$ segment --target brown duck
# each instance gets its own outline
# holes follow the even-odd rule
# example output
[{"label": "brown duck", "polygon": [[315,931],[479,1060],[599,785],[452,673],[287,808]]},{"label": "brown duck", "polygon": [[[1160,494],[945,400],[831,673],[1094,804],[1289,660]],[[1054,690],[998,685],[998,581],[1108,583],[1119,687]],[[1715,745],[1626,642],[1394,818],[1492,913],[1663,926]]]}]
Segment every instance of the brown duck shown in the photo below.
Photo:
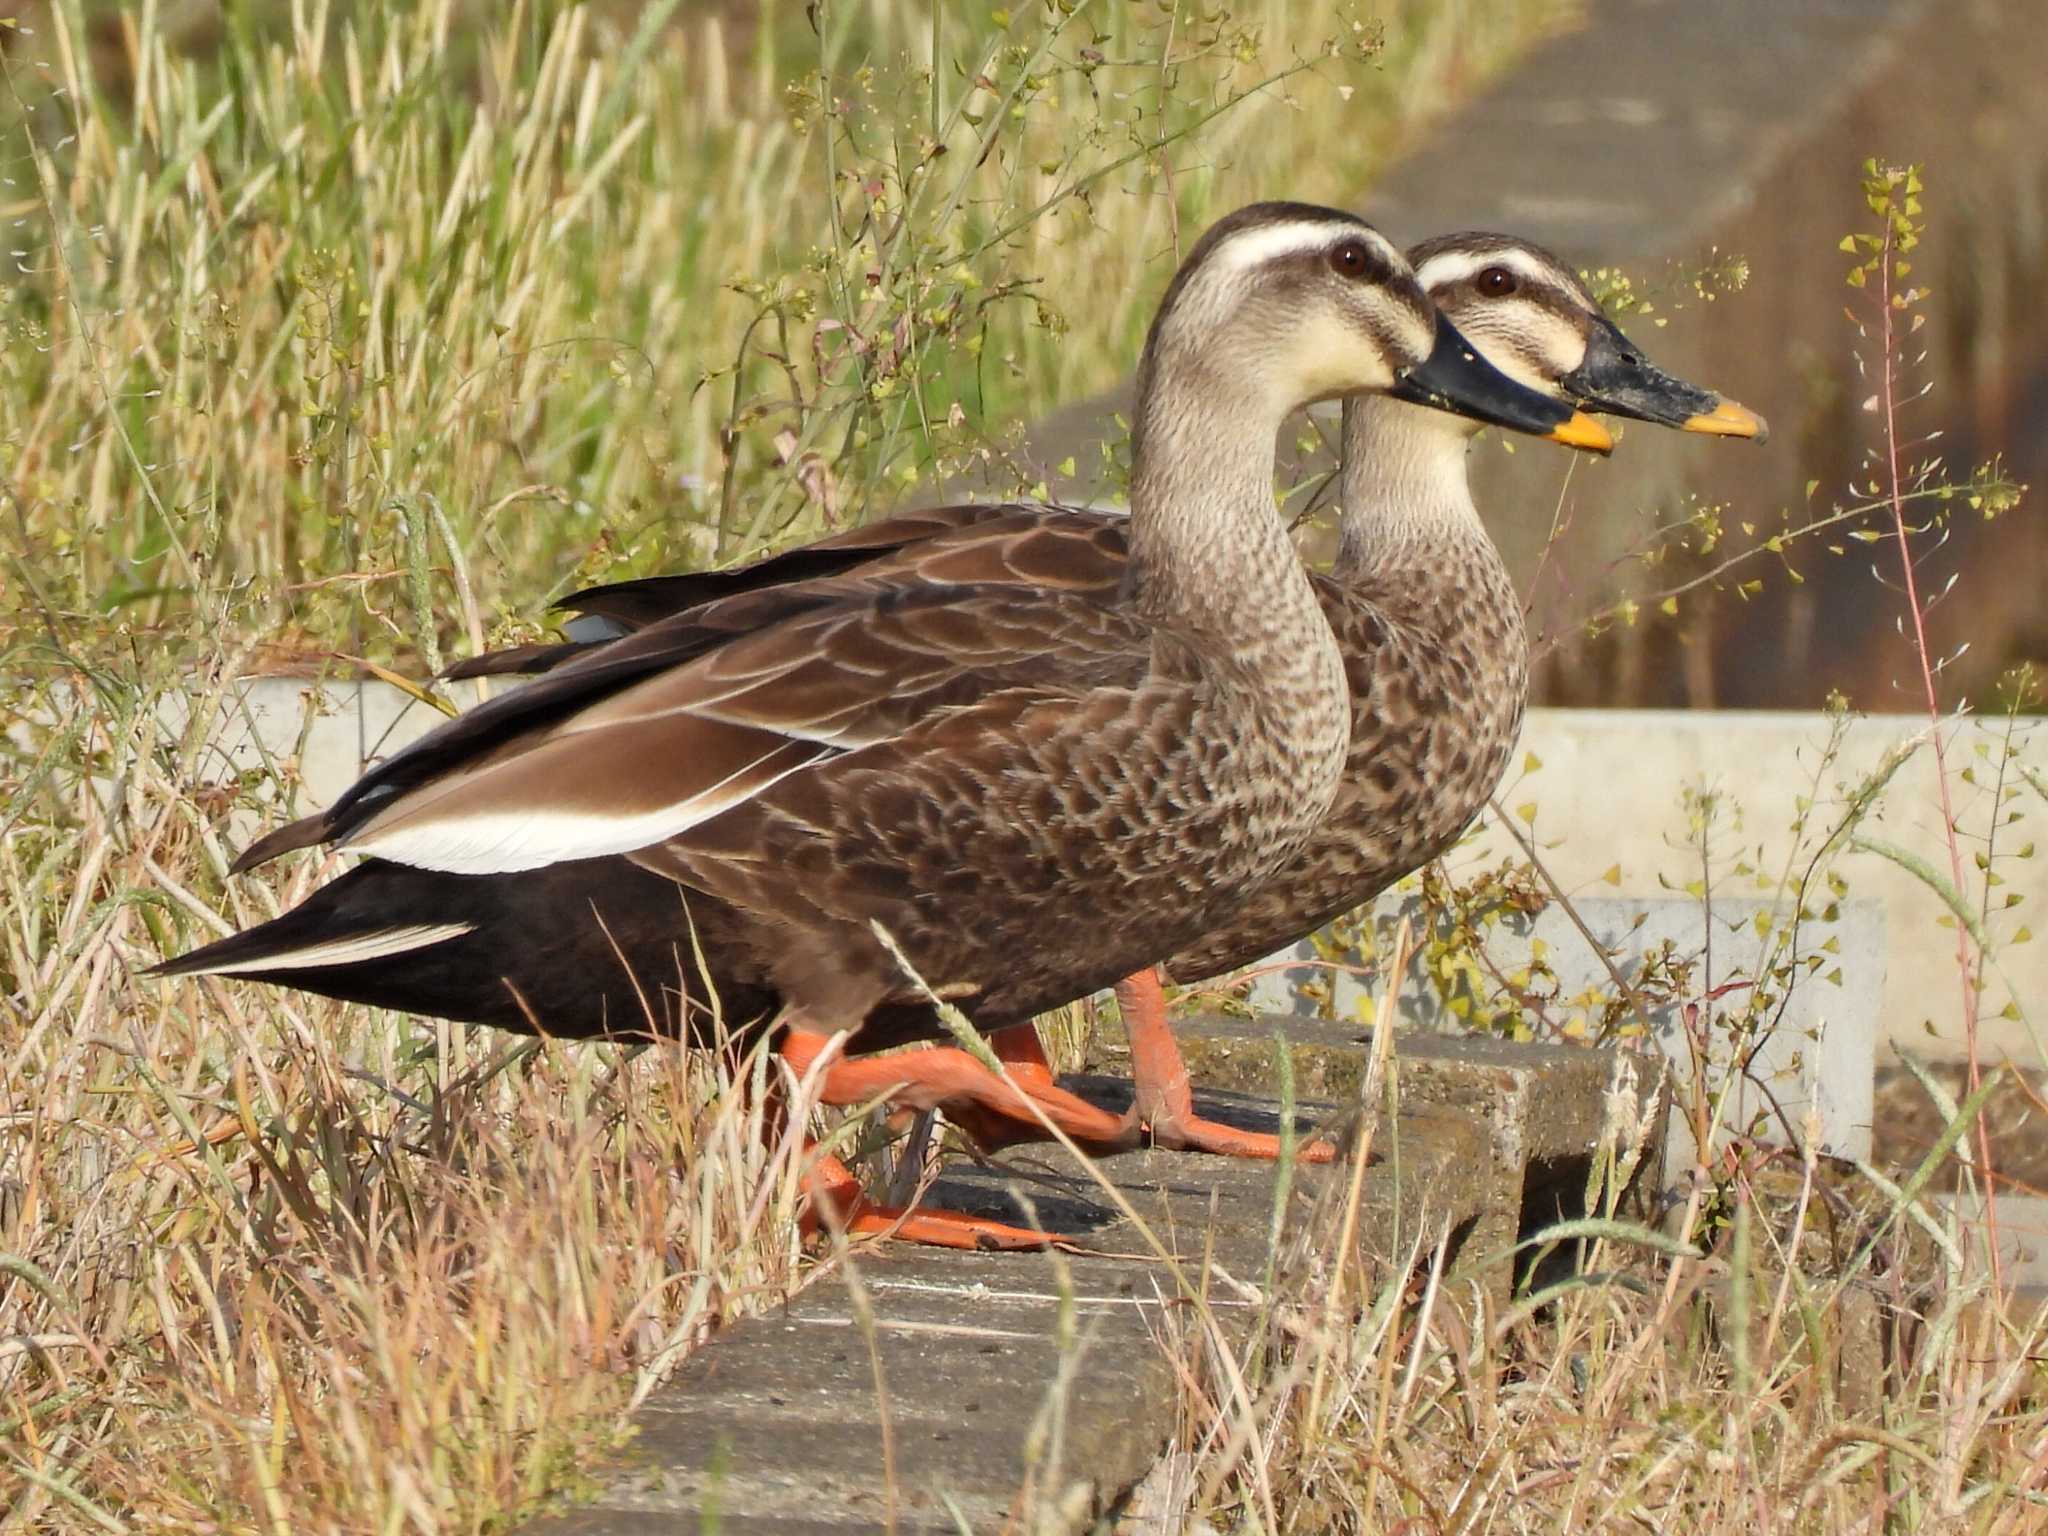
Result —
[{"label": "brown duck", "polygon": [[[1165,963],[1172,978],[1188,982],[1228,973],[1269,954],[1369,899],[1447,849],[1496,787],[1517,737],[1527,690],[1527,647],[1516,592],[1470,498],[1466,454],[1477,422],[1369,395],[1345,403],[1338,557],[1313,584],[1343,652],[1353,701],[1351,745],[1342,782],[1318,832],[1217,927]],[[1127,521],[1119,515],[1031,506],[967,506],[914,511],[729,572],[647,578],[572,595],[571,641],[487,654],[452,669],[458,675],[547,670],[623,634],[657,623],[743,627],[768,594],[846,572],[973,569],[988,578],[1113,590],[1125,575]],[[1657,370],[1604,314],[1572,269],[1540,247],[1508,236],[1468,232],[1426,241],[1408,253],[1425,290],[1461,332],[1510,377],[1582,407],[1700,433],[1763,439],[1765,423],[1742,407]],[[1122,984],[1119,1001],[1132,1028],[1138,1114],[1160,1144],[1270,1157],[1277,1141],[1194,1117],[1185,1070],[1166,1030],[1157,978],[1143,973]],[[1015,1072],[1037,1073],[1036,1034],[1020,1029],[997,1037]],[[986,1142],[1037,1129],[1003,1125],[965,1102],[951,1107]]]},{"label": "brown duck", "polygon": [[[330,810],[263,839],[236,868],[321,841],[373,856],[285,917],[166,964],[167,973],[250,976],[346,997],[561,1034],[691,1032],[713,1003],[729,1018],[781,1016],[785,1051],[801,1070],[846,1031],[866,1046],[937,1033],[924,988],[954,1000],[985,1027],[1009,1024],[1123,978],[1203,937],[1315,833],[1338,792],[1352,733],[1345,661],[1271,497],[1274,437],[1287,412],[1310,400],[1355,391],[1397,392],[1561,439],[1604,444],[1599,428],[1483,364],[1434,310],[1399,251],[1353,216],[1303,205],[1262,203],[1226,218],[1200,240],[1164,295],[1140,364],[1126,569],[1118,584],[999,580],[911,563],[753,593],[756,623],[740,630],[655,623],[450,722],[360,779]],[[653,952],[620,944],[612,876],[627,867],[663,882],[663,899],[629,897],[633,939],[665,927]],[[896,1071],[912,1104],[959,1092],[956,1081],[919,1089],[921,1052],[862,1065]],[[982,1224],[965,1241],[1041,1241],[1038,1235]],[[597,976],[622,954],[633,958],[626,996]],[[1071,1101],[1077,1129],[1106,1135],[1091,1106]]]}]

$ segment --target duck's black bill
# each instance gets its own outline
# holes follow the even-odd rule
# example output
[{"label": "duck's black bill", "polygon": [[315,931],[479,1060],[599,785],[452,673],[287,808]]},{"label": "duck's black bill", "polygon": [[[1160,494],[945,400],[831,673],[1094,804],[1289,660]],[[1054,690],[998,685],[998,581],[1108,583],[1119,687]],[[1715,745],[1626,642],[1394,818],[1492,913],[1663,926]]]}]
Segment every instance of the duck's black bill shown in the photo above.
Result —
[{"label": "duck's black bill", "polygon": [[1603,428],[1569,404],[1523,386],[1493,367],[1439,312],[1433,349],[1427,359],[1400,375],[1390,392],[1396,398],[1598,453],[1610,452],[1613,441]]},{"label": "duck's black bill", "polygon": [[1664,372],[1648,361],[1612,323],[1603,319],[1593,330],[1582,365],[1560,381],[1565,393],[1584,409],[1640,420],[1688,432],[1766,440],[1769,428],[1763,418],[1739,404]]}]

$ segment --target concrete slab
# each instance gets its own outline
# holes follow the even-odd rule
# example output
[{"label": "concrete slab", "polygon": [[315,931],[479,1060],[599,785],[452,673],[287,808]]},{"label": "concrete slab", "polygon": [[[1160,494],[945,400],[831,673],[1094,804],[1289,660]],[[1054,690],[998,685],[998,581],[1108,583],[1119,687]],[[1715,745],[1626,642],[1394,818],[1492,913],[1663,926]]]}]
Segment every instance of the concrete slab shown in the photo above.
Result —
[{"label": "concrete slab", "polygon": [[[1887,1343],[1899,1319],[1893,1298],[1868,1280],[1842,1288],[1828,1311],[1829,1325],[1821,1331],[1827,1354],[1820,1367],[1845,1415],[1860,1418],[1879,1414],[1901,1389],[1894,1375],[1894,1352]],[[1745,1311],[1736,1310],[1733,1284],[1727,1276],[1712,1277],[1700,1284],[1696,1301],[1704,1307],[1703,1321],[1723,1355],[1732,1356],[1745,1329],[1751,1359],[1759,1361],[1775,1359],[1800,1332],[1796,1306],[1780,1317],[1777,1341],[1766,1340],[1763,1332],[1781,1276],[1767,1260],[1757,1268]]]},{"label": "concrete slab", "polygon": [[[1082,1529],[1143,1475],[1173,1433],[1181,1410],[1173,1350],[1192,1325],[1194,1287],[1229,1334],[1252,1327],[1273,1231],[1274,1170],[1252,1164],[1158,1152],[1130,1153],[1099,1164],[1180,1261],[1180,1274],[1157,1258],[1084,1170],[1056,1150],[1008,1158],[1024,1178],[998,1167],[949,1170],[931,1197],[954,1207],[1012,1216],[1027,1193],[1048,1225],[1085,1236],[1093,1255],[951,1254],[891,1245],[857,1252],[849,1273],[824,1276],[778,1312],[742,1322],[695,1355],[642,1409],[629,1455],[587,1508],[564,1511],[526,1527],[522,1536],[625,1536],[705,1529],[837,1532],[882,1529],[893,1509],[898,1531],[1023,1529]],[[1405,1262],[1418,1233],[1472,1226],[1481,1194],[1468,1172],[1483,1156],[1482,1135],[1467,1117],[1408,1117],[1376,1134],[1360,1248],[1371,1263]],[[1302,1170],[1281,1226],[1283,1256],[1316,1227],[1316,1199],[1338,1170]],[[1204,1097],[1204,1111],[1255,1117],[1256,1106]]]},{"label": "concrete slab", "polygon": [[[959,1536],[963,1525],[951,1516],[922,1518],[900,1509],[893,1527],[870,1515],[853,1513],[836,1520],[822,1498],[814,1501],[814,1513],[754,1515],[718,1509],[701,1514],[659,1510],[583,1509],[544,1517],[518,1528],[519,1536],[700,1536],[842,1536],[871,1536],[890,1528],[899,1536]],[[968,1530],[982,1529],[970,1523]]]},{"label": "concrete slab", "polygon": [[[718,1536],[867,1536],[884,1528],[865,1516],[850,1515],[844,1520],[830,1519],[822,1510],[817,1517],[755,1516],[720,1512],[709,1516],[671,1512],[591,1508],[542,1518],[519,1528],[522,1536],[696,1536],[716,1532]],[[949,1518],[928,1520],[899,1516],[894,1528],[899,1536],[959,1536],[960,1524]]]},{"label": "concrete slab", "polygon": [[[1843,901],[1835,916],[1788,923],[1790,906],[1740,898],[1703,902],[1687,896],[1633,897],[1594,895],[1576,899],[1573,914],[1554,904],[1532,917],[1510,915],[1489,931],[1485,964],[1493,977],[1546,976],[1529,989],[1558,998],[1550,1023],[1592,1018],[1634,986],[1645,1000],[1651,1038],[1684,1082],[1694,1072],[1696,1045],[1711,1081],[1737,1083],[1721,1122],[1723,1135],[1752,1128],[1768,1143],[1793,1145],[1812,1117],[1821,1150],[1836,1157],[1865,1158],[1870,1154],[1876,1044],[1889,962],[1882,909],[1875,901]],[[1337,966],[1370,967],[1371,956],[1319,935],[1263,962],[1250,998],[1262,1012],[1360,1017],[1375,1004],[1370,978]],[[1413,967],[1399,994],[1398,1018],[1415,1029],[1447,1035],[1462,1028],[1431,979]],[[1422,926],[1429,918],[1418,899],[1391,894],[1376,904],[1371,919],[1377,951],[1383,953],[1402,920]],[[1694,1155],[1689,1128],[1674,1117],[1673,1167],[1691,1167]],[[1644,981],[1653,964],[1660,976],[1687,975],[1684,989]],[[1705,1022],[1695,1037],[1687,1031],[1685,1009],[1696,1003]],[[1710,993],[1731,983],[1735,989],[1709,1002]]]},{"label": "concrete slab", "polygon": [[[1862,785],[1905,755],[1860,831],[1945,876],[1949,866],[1934,760],[1924,716],[1864,716],[1836,720],[1819,713],[1713,713],[1532,710],[1521,744],[1524,757],[1500,798],[1507,807],[1533,806],[1541,858],[1560,888],[1575,896],[1632,900],[1695,893],[1704,878],[1716,909],[1733,900],[1789,904]],[[2048,945],[2013,942],[2048,904],[2048,861],[2017,858],[2042,807],[2030,787],[2006,802],[2023,769],[2048,783],[2048,721],[1957,721],[1946,726],[1951,798],[1965,854],[1965,886],[1980,879],[1971,857],[1988,846],[2000,853],[1988,930],[2003,949],[1985,987],[1979,1038],[1986,1053],[2041,1065],[2041,1048],[2022,1023],[1999,1016],[2010,1001],[2025,1009],[2048,992]],[[1904,865],[1878,852],[1846,846],[1832,865],[1850,899],[1876,902],[1883,911],[1879,1036],[1925,1057],[1955,1057],[1964,1050],[1952,920],[1942,898]],[[1523,855],[1520,844],[1488,816],[1446,862],[1459,879]],[[1995,819],[2008,809],[2031,819],[1995,836]],[[1834,899],[1815,881],[1809,906]],[[1840,957],[1845,983],[1853,979],[1847,953]],[[1856,969],[1871,970],[1869,947]]]},{"label": "concrete slab", "polygon": [[[225,701],[199,770],[218,783],[251,776],[294,814],[329,804],[351,785],[365,768],[411,743],[446,718],[441,712],[382,681],[343,681],[294,676],[264,676],[247,679]],[[452,697],[465,708],[478,697],[469,685],[459,685]]]},{"label": "concrete slab", "polygon": [[[1606,1124],[1606,1099],[1627,1051],[1398,1030],[1393,1054],[1403,1112],[1436,1111],[1480,1117],[1490,1130],[1498,1156],[1519,1166],[1586,1157]],[[1281,1015],[1242,1017],[1205,1013],[1176,1020],[1175,1028],[1194,1077],[1208,1087],[1271,1095],[1277,1073],[1276,1039],[1286,1043],[1299,1092],[1307,1097],[1337,1101],[1355,1099],[1372,1045],[1373,1031],[1356,1025]],[[1646,1102],[1657,1090],[1655,1064],[1646,1063],[1634,1073],[1636,1089]],[[1121,1064],[1125,1054],[1119,1040],[1108,1039],[1101,1045],[1104,1061]]]},{"label": "concrete slab", "polygon": [[[1652,1213],[1664,1156],[1665,1077],[1659,1058],[1637,1052],[1401,1030],[1392,1055],[1401,1115],[1408,1121],[1452,1120],[1470,1127],[1480,1138],[1480,1154],[1460,1175],[1479,1184],[1483,1198],[1453,1276],[1480,1279],[1502,1300],[1513,1277],[1503,1258],[1521,1238],[1559,1219],[1585,1214],[1585,1193],[1595,1154],[1614,1116],[1619,1136],[1630,1139],[1639,1126],[1648,1148],[1626,1194],[1629,1215],[1647,1219]],[[1373,1030],[1350,1024],[1283,1015],[1243,1017],[1212,1014],[1181,1018],[1175,1028],[1193,1077],[1204,1084],[1267,1096],[1277,1091],[1277,1041],[1285,1040],[1298,1093],[1315,1098],[1355,1103],[1372,1044]],[[1111,1031],[1095,1045],[1104,1066],[1123,1071],[1128,1061],[1121,1039]]]}]

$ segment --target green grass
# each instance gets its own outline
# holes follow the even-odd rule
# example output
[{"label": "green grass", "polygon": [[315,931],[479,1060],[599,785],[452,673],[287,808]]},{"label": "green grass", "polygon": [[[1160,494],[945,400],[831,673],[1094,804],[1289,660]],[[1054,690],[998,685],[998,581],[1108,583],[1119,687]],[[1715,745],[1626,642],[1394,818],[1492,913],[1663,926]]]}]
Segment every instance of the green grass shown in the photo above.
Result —
[{"label": "green grass", "polygon": [[[828,5],[813,38],[797,4],[771,5],[750,38],[678,4],[608,13],[522,5],[500,23],[444,0],[415,9],[233,8],[210,54],[181,57],[144,10],[95,55],[71,10],[36,17],[0,92],[0,200],[23,271],[0,294],[0,457],[23,550],[10,575],[13,634],[97,652],[119,630],[210,639],[223,624],[289,650],[439,655],[463,633],[529,617],[567,582],[613,571],[727,560],[914,493],[933,476],[1000,455],[1019,425],[1124,373],[1178,248],[1216,214],[1253,197],[1354,198],[1416,120],[1559,13],[1557,0],[1398,5],[1370,25],[1340,4],[1260,0],[1219,12],[1104,3],[1002,12],[978,6]],[[118,97],[95,82],[92,59],[111,53],[127,85]]]}]

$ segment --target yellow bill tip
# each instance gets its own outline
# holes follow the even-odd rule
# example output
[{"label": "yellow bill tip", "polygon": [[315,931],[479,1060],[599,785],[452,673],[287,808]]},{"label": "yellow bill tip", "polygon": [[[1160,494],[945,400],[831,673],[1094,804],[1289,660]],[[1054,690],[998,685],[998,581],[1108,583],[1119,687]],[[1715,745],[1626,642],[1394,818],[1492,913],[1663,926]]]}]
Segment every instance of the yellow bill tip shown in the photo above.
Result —
[{"label": "yellow bill tip", "polygon": [[1612,451],[1614,443],[1610,434],[1599,421],[1582,411],[1575,411],[1572,417],[1547,434],[1547,440],[1589,452],[1604,455]]},{"label": "yellow bill tip", "polygon": [[1681,426],[1685,432],[1752,439],[1760,443],[1768,439],[1768,425],[1764,418],[1735,401],[1723,399],[1713,411],[1688,418]]}]

